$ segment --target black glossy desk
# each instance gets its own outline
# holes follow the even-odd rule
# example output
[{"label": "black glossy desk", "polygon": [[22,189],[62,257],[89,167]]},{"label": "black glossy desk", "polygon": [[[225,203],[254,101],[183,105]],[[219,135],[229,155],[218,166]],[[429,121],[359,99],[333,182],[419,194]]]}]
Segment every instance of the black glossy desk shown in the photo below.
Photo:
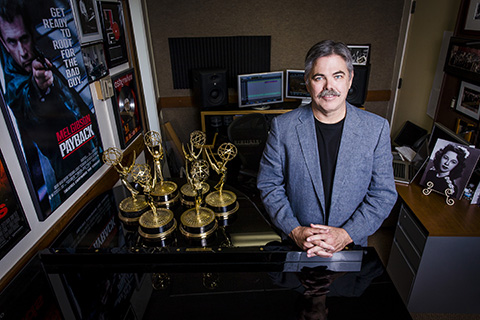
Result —
[{"label": "black glossy desk", "polygon": [[[80,212],[49,249],[42,251],[39,256],[45,273],[36,272],[41,284],[48,282],[53,290],[42,296],[51,314],[60,315],[66,319],[328,319],[348,319],[411,319],[401,299],[373,248],[361,248],[336,254],[332,259],[307,259],[303,253],[280,241],[250,200],[238,192],[240,208],[236,217],[219,228],[216,235],[202,242],[193,243],[178,232],[169,242],[149,243],[141,239],[136,231],[123,225],[117,215],[117,203],[127,195],[121,186],[97,198]],[[29,283],[20,277],[25,293]],[[176,218],[185,209],[180,207],[175,210]],[[0,303],[8,301],[2,292]],[[20,296],[17,286],[15,296]],[[344,272],[356,269],[360,271]]]}]

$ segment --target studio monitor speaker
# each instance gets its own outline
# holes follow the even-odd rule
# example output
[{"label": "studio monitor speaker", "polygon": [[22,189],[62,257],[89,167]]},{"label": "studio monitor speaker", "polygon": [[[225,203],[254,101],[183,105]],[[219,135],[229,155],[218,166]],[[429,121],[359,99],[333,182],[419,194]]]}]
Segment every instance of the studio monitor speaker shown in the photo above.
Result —
[{"label": "studio monitor speaker", "polygon": [[358,107],[363,105],[365,102],[368,90],[368,84],[370,68],[370,65],[362,66],[358,65],[354,65],[354,76],[353,81],[351,87],[347,96],[347,100],[349,103]]},{"label": "studio monitor speaker", "polygon": [[226,74],[226,69],[195,69],[192,71],[193,85],[193,95],[196,104],[202,108],[206,108],[213,107],[228,105],[228,94]]}]

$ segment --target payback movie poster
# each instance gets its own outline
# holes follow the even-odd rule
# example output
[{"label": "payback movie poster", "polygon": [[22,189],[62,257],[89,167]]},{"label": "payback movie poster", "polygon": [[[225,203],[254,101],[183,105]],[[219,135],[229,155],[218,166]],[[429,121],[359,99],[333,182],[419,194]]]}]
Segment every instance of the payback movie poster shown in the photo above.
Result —
[{"label": "payback movie poster", "polygon": [[7,123],[34,202],[39,220],[44,220],[67,199],[90,177],[102,166],[101,156],[102,148],[100,135],[74,18],[69,0],[0,0],[0,46],[2,97],[0,104]]}]

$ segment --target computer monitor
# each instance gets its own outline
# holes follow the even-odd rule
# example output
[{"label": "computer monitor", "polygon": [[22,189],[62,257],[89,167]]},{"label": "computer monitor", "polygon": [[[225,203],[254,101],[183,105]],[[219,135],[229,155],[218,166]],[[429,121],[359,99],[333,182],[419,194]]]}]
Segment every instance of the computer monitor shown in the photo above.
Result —
[{"label": "computer monitor", "polygon": [[252,107],[255,109],[268,109],[271,104],[283,102],[284,79],[284,75],[283,71],[274,71],[276,72],[271,72],[247,74],[238,75],[238,104],[240,108],[248,107]]},{"label": "computer monitor", "polygon": [[311,102],[311,97],[307,90],[304,78],[304,70],[286,70],[286,85],[285,98],[297,99],[301,99],[301,105],[307,104]]},{"label": "computer monitor", "polygon": [[439,122],[435,122],[432,128],[428,144],[429,152],[431,152],[434,148],[436,143],[439,138],[450,141],[465,145],[469,145],[469,143],[464,139],[451,130],[446,127],[440,123]]}]

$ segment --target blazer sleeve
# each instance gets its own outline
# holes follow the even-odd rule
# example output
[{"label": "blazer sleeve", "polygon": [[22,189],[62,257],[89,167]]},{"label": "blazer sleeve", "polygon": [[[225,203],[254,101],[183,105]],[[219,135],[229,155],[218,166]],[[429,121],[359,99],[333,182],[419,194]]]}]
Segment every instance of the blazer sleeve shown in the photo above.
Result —
[{"label": "blazer sleeve", "polygon": [[257,178],[257,184],[264,206],[274,225],[288,236],[292,230],[301,225],[295,216],[287,196],[285,181],[285,162],[286,158],[285,151],[285,146],[282,141],[281,132],[276,118],[273,118],[270,131],[261,161]]},{"label": "blazer sleeve", "polygon": [[367,191],[363,200],[351,216],[342,227],[346,230],[352,239],[356,244],[365,245],[366,237],[374,233],[381,225],[385,218],[387,218],[397,199],[397,194],[393,174],[392,157],[390,139],[390,132],[388,123],[385,119],[374,150],[371,178]]}]

